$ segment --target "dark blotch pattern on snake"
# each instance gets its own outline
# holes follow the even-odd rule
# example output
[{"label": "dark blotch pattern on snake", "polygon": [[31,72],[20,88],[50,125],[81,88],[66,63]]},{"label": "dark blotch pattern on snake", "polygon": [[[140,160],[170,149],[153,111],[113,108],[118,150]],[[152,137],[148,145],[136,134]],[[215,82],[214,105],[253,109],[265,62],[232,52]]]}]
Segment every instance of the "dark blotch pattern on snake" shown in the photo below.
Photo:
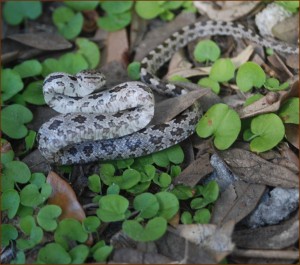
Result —
[{"label": "dark blotch pattern on snake", "polygon": [[156,71],[180,48],[199,37],[210,35],[230,35],[237,38],[246,38],[264,46],[283,52],[299,54],[298,48],[281,42],[267,40],[247,29],[242,25],[229,22],[204,21],[187,26],[172,35],[148,54],[141,62],[141,78],[144,83],[138,82],[129,82],[121,84],[106,91],[99,91],[105,82],[105,78],[99,71],[89,70],[81,72],[74,76],[63,73],[52,73],[45,79],[43,89],[46,102],[53,108],[62,114],[51,119],[41,126],[38,135],[39,148],[44,157],[52,163],[61,164],[72,164],[143,156],[167,148],[184,140],[192,134],[202,113],[201,108],[197,102],[174,119],[163,124],[147,126],[154,115],[154,99],[151,89],[161,94],[172,96],[177,96],[187,93],[187,91],[175,85],[163,82],[155,76]]}]

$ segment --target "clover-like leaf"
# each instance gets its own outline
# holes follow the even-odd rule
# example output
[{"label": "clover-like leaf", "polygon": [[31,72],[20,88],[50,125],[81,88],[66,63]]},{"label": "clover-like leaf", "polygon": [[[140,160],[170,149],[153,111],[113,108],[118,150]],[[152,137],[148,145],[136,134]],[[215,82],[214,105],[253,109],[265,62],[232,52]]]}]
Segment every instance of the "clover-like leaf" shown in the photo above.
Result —
[{"label": "clover-like leaf", "polygon": [[28,184],[21,190],[20,194],[21,204],[25,206],[31,207],[35,207],[39,205],[44,202],[47,198],[46,198],[40,193],[38,188],[36,185],[32,184]]},{"label": "clover-like leaf", "polygon": [[85,231],[89,233],[94,232],[96,232],[98,227],[99,227],[101,223],[99,219],[95,216],[90,216],[86,218],[82,221],[82,224]]},{"label": "clover-like leaf", "polygon": [[1,209],[2,211],[6,211],[7,209],[7,215],[9,219],[12,219],[16,214],[19,207],[20,201],[19,193],[15,190],[14,189],[10,189],[3,192],[2,196],[1,205]]},{"label": "clover-like leaf", "polygon": [[209,78],[210,77],[204,77],[199,80],[197,84],[202,87],[211,89],[214,93],[219,94],[220,90],[220,86],[218,82]]},{"label": "clover-like leaf", "polygon": [[32,112],[27,108],[21,105],[15,104],[5,107],[2,111],[2,115],[1,124],[2,130],[5,134],[14,139],[20,139],[26,136],[28,131],[24,124],[28,123],[32,120],[33,116]]},{"label": "clover-like leaf", "polygon": [[[29,238],[24,239],[22,238],[21,238],[16,241],[16,245],[18,249],[23,250],[31,249],[32,248],[41,242],[43,238],[43,230],[39,227],[34,224],[31,228]],[[34,217],[30,216],[31,217],[33,218]]]},{"label": "clover-like leaf", "polygon": [[136,185],[141,179],[141,174],[137,171],[133,169],[128,169],[123,172],[122,176],[116,177],[113,178],[115,183],[119,185],[120,189],[129,189]]},{"label": "clover-like leaf", "polygon": [[132,8],[133,2],[134,1],[121,1],[117,2],[111,1],[104,1],[106,2],[102,2],[101,5],[102,9],[106,11],[107,13],[112,14],[118,14],[123,13],[127,11]]},{"label": "clover-like leaf", "polygon": [[193,197],[193,189],[191,187],[182,185],[176,185],[172,191],[173,194],[180,200],[186,200]]},{"label": "clover-like leaf", "polygon": [[165,192],[160,192],[155,194],[156,197],[159,203],[159,210],[158,215],[165,218],[167,220],[169,220],[178,212],[179,208],[179,202],[176,196],[173,194],[169,192],[167,192],[163,191]]},{"label": "clover-like leaf", "polygon": [[111,246],[104,246],[100,248],[98,248],[96,249],[93,254],[93,258],[98,262],[105,262],[109,256],[112,252],[113,251],[113,247]]},{"label": "clover-like leaf", "polygon": [[251,124],[251,131],[254,139],[251,141],[250,146],[251,151],[256,152],[263,152],[271,149],[277,145],[283,138],[285,133],[285,129],[282,120],[277,115],[273,113],[266,114],[260,115],[252,119]]},{"label": "clover-like leaf", "polygon": [[140,78],[140,71],[141,63],[136,61],[131,63],[130,63],[127,68],[127,72],[130,78],[130,79],[135,80],[139,80]]},{"label": "clover-like leaf", "polygon": [[37,217],[37,221],[40,226],[46,231],[54,231],[57,227],[57,223],[56,218],[60,216],[62,212],[61,208],[59,206],[55,205],[47,205],[45,206],[39,210]]},{"label": "clover-like leaf", "polygon": [[121,29],[125,27],[130,24],[131,20],[131,12],[129,11],[126,12],[118,14],[111,14],[107,16],[100,17],[97,22],[97,25],[101,28],[107,31],[116,31]]},{"label": "clover-like leaf", "polygon": [[12,161],[7,163],[6,162],[3,172],[3,177],[12,179],[13,180],[16,182],[25,184],[24,183],[28,182],[31,176],[31,173],[28,167],[24,162],[18,161]]},{"label": "clover-like leaf", "polygon": [[208,40],[204,40],[199,42],[198,43],[194,50],[194,56],[196,60],[196,61],[201,62],[210,61],[214,62],[215,61],[220,57],[221,51],[219,47],[214,41]]},{"label": "clover-like leaf", "polygon": [[89,64],[89,69],[93,69],[96,68],[100,61],[100,54],[99,47],[93,42],[85,38],[77,38],[75,42],[79,49],[77,52],[81,54]]},{"label": "clover-like leaf", "polygon": [[69,251],[69,255],[70,255],[72,260],[71,264],[84,264],[88,256],[90,251],[88,246],[81,244],[76,246]]},{"label": "clover-like leaf", "polygon": [[293,97],[284,102],[284,104],[280,107],[279,114],[279,115],[284,122],[285,123],[299,124],[299,98]]},{"label": "clover-like leaf", "polygon": [[1,224],[1,246],[4,247],[8,246],[10,241],[13,240],[15,240],[18,236],[18,232],[16,228],[11,224]]},{"label": "clover-like leaf", "polygon": [[42,264],[68,264],[71,262],[71,258],[69,254],[60,244],[54,243],[49,243],[44,247],[39,250],[37,259],[37,263]]},{"label": "clover-like leaf", "polygon": [[1,163],[4,165],[9,162],[13,160],[14,158],[14,152],[12,148],[10,143],[5,139],[1,139]]},{"label": "clover-like leaf", "polygon": [[196,223],[202,224],[206,224],[209,223],[211,216],[211,215],[208,209],[204,208],[205,209],[200,209],[195,212],[193,219]]},{"label": "clover-like leaf", "polygon": [[141,194],[136,196],[133,202],[133,205],[136,210],[141,212],[140,213],[139,216],[143,218],[149,218],[154,217],[157,213],[159,209],[159,204],[157,199],[153,194],[149,193],[143,193]]},{"label": "clover-like leaf", "polygon": [[259,88],[265,83],[266,77],[265,73],[261,67],[257,64],[253,62],[247,62],[240,66],[238,70],[236,78],[236,82],[238,86],[241,91],[246,92],[250,90],[250,89],[254,87]]},{"label": "clover-like leaf", "polygon": [[107,222],[112,222],[124,220],[126,216],[125,214],[127,210],[129,205],[129,201],[124,197],[120,195],[112,194],[104,196],[99,200],[99,208],[97,211],[97,215],[102,221]]},{"label": "clover-like leaf", "polygon": [[42,70],[42,66],[38,60],[28,60],[26,61],[25,61],[20,64],[16,65],[13,69],[14,71],[18,72],[22,79],[23,78],[24,78],[36,76],[41,74]]},{"label": "clover-like leaf", "polygon": [[209,76],[209,78],[215,81],[220,82],[226,82],[233,78],[234,77],[235,67],[235,66],[231,60],[227,58],[223,58],[216,60],[214,64],[212,65],[211,70]]},{"label": "clover-like leaf", "polygon": [[149,220],[145,227],[142,226],[138,221],[132,220],[127,220],[123,222],[122,228],[125,233],[131,238],[136,241],[145,242],[154,241],[158,239],[164,235],[167,229],[167,222],[165,218],[160,217],[156,217],[150,220]]},{"label": "clover-like leaf", "polygon": [[152,19],[156,17],[160,14],[165,11],[165,10],[158,1],[137,1],[135,5],[135,10],[139,16],[145,19]]},{"label": "clover-like leaf", "polygon": [[65,69],[64,73],[65,72],[72,74],[75,74],[83,70],[85,70],[89,68],[88,62],[85,59],[81,54],[77,53],[66,53],[59,58],[59,63],[63,69]]},{"label": "clover-like leaf", "polygon": [[64,4],[73,9],[73,10],[80,11],[93,10],[98,6],[99,2],[97,1],[64,1]]},{"label": "clover-like leaf", "polygon": [[193,222],[193,218],[190,212],[184,211],[186,212],[183,212],[180,219],[183,224],[192,224]]},{"label": "clover-like leaf", "polygon": [[15,71],[11,69],[3,69],[1,72],[1,79],[2,97],[1,101],[5,101],[11,98],[23,89],[24,85],[22,81],[21,77],[18,72]]},{"label": "clover-like leaf", "polygon": [[99,176],[100,175],[94,174],[88,177],[88,186],[90,190],[97,193],[101,192],[101,181]]},{"label": "clover-like leaf", "polygon": [[36,81],[32,82],[27,86],[22,94],[24,100],[29,103],[36,105],[44,105],[45,103],[42,87],[43,87],[43,81]]},{"label": "clover-like leaf", "polygon": [[214,135],[214,144],[218,149],[223,150],[229,148],[237,138],[241,128],[241,123],[240,119],[238,115],[235,111],[231,109],[225,104],[219,103],[221,104],[216,104],[210,108],[200,120],[197,125],[196,130],[197,134],[201,137],[205,138]]}]

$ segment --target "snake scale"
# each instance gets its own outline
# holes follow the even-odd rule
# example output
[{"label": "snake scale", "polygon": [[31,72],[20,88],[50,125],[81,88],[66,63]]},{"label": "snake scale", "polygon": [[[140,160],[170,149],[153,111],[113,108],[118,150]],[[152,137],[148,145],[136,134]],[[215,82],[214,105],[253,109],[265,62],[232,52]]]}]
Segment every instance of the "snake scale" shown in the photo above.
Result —
[{"label": "snake scale", "polygon": [[154,75],[163,64],[167,62],[175,52],[197,38],[210,35],[230,35],[236,38],[245,38],[264,46],[286,53],[299,54],[298,47],[274,40],[270,41],[263,38],[240,24],[229,22],[203,21],[184,27],[173,34],[149,53],[141,62],[140,74],[142,82],[127,82],[116,86],[106,91],[99,91],[106,79],[99,71],[89,70],[81,72],[74,76],[64,73],[53,73],[46,77],[43,86],[44,97],[49,106],[62,113],[42,125],[38,133],[39,150],[49,162],[57,164],[74,164],[116,159],[122,159],[141,156],[165,149],[182,141],[188,137],[194,132],[195,126],[202,114],[201,106],[197,102],[172,120],[162,124],[147,126],[153,117],[154,111],[154,100],[151,89],[161,94],[172,96],[179,96],[188,92],[173,84],[165,83]]}]

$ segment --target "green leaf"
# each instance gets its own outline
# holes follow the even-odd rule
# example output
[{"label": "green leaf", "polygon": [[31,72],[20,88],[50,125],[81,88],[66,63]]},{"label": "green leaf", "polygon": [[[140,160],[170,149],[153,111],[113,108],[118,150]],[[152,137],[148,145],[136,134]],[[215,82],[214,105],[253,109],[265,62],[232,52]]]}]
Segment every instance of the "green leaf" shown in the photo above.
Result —
[{"label": "green leaf", "polygon": [[41,74],[42,70],[42,66],[38,60],[31,59],[33,60],[27,60],[17,65],[12,69],[17,72],[18,72],[22,79],[23,78],[24,78],[36,76]]},{"label": "green leaf", "polygon": [[183,162],[184,158],[184,154],[182,149],[179,145],[175,145],[167,149],[166,150],[169,161],[175,164],[179,164]]},{"label": "green leaf", "polygon": [[139,80],[140,78],[140,73],[141,63],[136,61],[131,63],[130,63],[127,68],[127,72],[130,78],[130,79],[135,80]]},{"label": "green leaf", "polygon": [[186,200],[193,197],[193,189],[190,187],[182,185],[176,185],[174,189],[173,188],[172,193],[180,200]]},{"label": "green leaf", "polygon": [[209,76],[209,78],[215,81],[220,82],[226,82],[233,78],[234,77],[235,67],[235,66],[230,59],[225,58],[221,58],[221,59],[216,60],[214,64],[212,65],[211,70]]},{"label": "green leaf", "polygon": [[9,219],[12,219],[16,214],[18,210],[20,202],[20,198],[18,193],[16,190],[12,189],[11,190],[7,190],[4,192],[2,194],[1,207],[2,205],[1,211],[6,211],[7,209],[7,215]]},{"label": "green leaf", "polygon": [[33,119],[33,115],[31,111],[27,108],[23,106],[17,104],[13,104],[6,107],[2,110],[2,115],[1,124],[2,130],[5,134],[14,139],[20,139],[26,136],[28,132],[27,128],[23,125],[29,122]]},{"label": "green leaf", "polygon": [[136,185],[130,189],[129,189],[126,191],[134,194],[139,194],[147,190],[148,190],[149,186],[150,188],[151,181],[146,182],[140,183]]},{"label": "green leaf", "polygon": [[191,224],[193,223],[193,219],[191,213],[186,211],[182,213],[181,217],[180,221],[181,219],[181,223],[186,224]]},{"label": "green leaf", "polygon": [[144,227],[138,222],[134,220],[127,220],[123,222],[122,227],[123,231],[131,238],[136,241],[145,242],[154,241],[158,239],[164,235],[167,229],[167,222],[164,218],[160,217],[156,217],[148,221],[147,225]]},{"label": "green leaf", "polygon": [[141,175],[143,176],[141,180],[141,182],[144,182],[152,180],[154,177],[156,172],[156,168],[152,165],[146,165],[145,164],[144,169],[145,174]]},{"label": "green leaf", "polygon": [[18,235],[18,231],[17,230],[13,225],[9,224],[1,224],[1,246],[3,247],[7,247],[9,244],[10,240],[14,240],[17,239]]},{"label": "green leaf", "polygon": [[114,183],[112,183],[107,189],[107,195],[112,194],[118,194],[120,193],[120,189],[119,185],[118,185]]},{"label": "green leaf", "polygon": [[64,1],[64,4],[69,7],[76,11],[80,11],[93,10],[98,6],[99,2],[97,1]]},{"label": "green leaf", "polygon": [[111,164],[102,164],[100,170],[100,177],[104,184],[109,186],[110,185],[113,183],[112,178],[114,177],[115,171],[115,167]]},{"label": "green leaf", "polygon": [[69,255],[70,255],[72,260],[71,263],[72,264],[81,264],[85,263],[86,260],[88,256],[90,251],[88,246],[84,245],[81,244],[76,246],[69,251]]},{"label": "green leaf", "polygon": [[107,31],[116,31],[126,27],[126,26],[130,24],[131,20],[131,12],[129,11],[127,12],[126,12],[118,14],[111,14],[107,16],[101,17],[98,19],[97,24],[99,27]]},{"label": "green leaf", "polygon": [[170,163],[169,160],[167,153],[167,151],[165,150],[163,150],[152,154],[152,157],[155,164],[160,167],[167,167],[169,164]]},{"label": "green leaf", "polygon": [[102,2],[101,5],[102,9],[106,11],[109,14],[118,14],[123,13],[127,11],[132,8],[133,2],[134,1],[115,1],[117,2],[111,1],[104,1],[106,2]]},{"label": "green leaf", "polygon": [[94,174],[88,177],[88,186],[90,190],[96,193],[100,193],[101,191],[101,182],[100,177],[96,174]]},{"label": "green leaf", "polygon": [[5,177],[13,179],[16,182],[24,184],[24,183],[28,182],[31,176],[31,173],[27,165],[24,163],[20,161],[13,161],[6,163],[3,172],[3,178],[5,175]]},{"label": "green leaf", "polygon": [[65,71],[63,71],[73,75],[83,70],[89,69],[88,68],[89,66],[87,62],[81,54],[77,53],[67,53],[63,55],[62,55],[59,60],[59,64],[61,64],[63,69],[65,69]]},{"label": "green leaf", "polygon": [[287,82],[282,83],[284,84],[280,84],[278,79],[274,78],[268,78],[265,83],[264,86],[266,88],[271,91],[277,91],[284,90],[289,87],[289,83]]},{"label": "green leaf", "polygon": [[58,226],[54,234],[54,238],[56,243],[58,243],[62,246],[67,250],[68,250],[70,241],[76,241],[82,243],[86,241],[88,237],[88,235],[84,230],[81,224],[78,220],[66,218],[59,222]]},{"label": "green leaf", "polygon": [[127,210],[129,205],[129,201],[121,195],[111,194],[112,195],[107,195],[102,197],[99,202],[99,208],[97,211],[97,215],[102,221],[107,222],[112,222],[124,220],[126,217],[125,213]]},{"label": "green leaf", "polygon": [[216,201],[219,195],[219,187],[217,182],[213,180],[208,183],[209,184],[204,185],[201,192],[203,197],[211,203],[212,202]]},{"label": "green leaf", "polygon": [[186,78],[183,77],[179,75],[172,75],[169,79],[169,81],[174,82],[192,82]]},{"label": "green leaf", "polygon": [[236,82],[238,86],[241,91],[246,92],[253,88],[253,87],[260,88],[265,83],[266,77],[266,76],[262,68],[257,64],[253,62],[247,62],[243,64],[242,64],[238,70],[236,78]]},{"label": "green leaf", "polygon": [[152,19],[156,17],[160,14],[165,11],[165,9],[161,7],[160,3],[157,1],[137,1],[135,5],[135,10],[139,16],[145,19]]},{"label": "green leaf", "polygon": [[34,226],[31,229],[30,233],[30,237],[27,239],[25,239],[21,238],[16,241],[16,245],[19,250],[25,250],[33,248],[35,246],[41,242],[43,238],[43,231],[40,227]]},{"label": "green leaf", "polygon": [[133,169],[128,169],[123,172],[122,176],[113,178],[114,182],[119,185],[120,189],[124,189],[126,190],[131,188],[137,184],[141,179],[141,174],[137,171]]},{"label": "green leaf", "polygon": [[211,89],[214,93],[219,94],[220,90],[220,86],[218,82],[209,78],[210,77],[204,77],[206,78],[201,78],[198,82],[197,84],[202,87]]},{"label": "green leaf", "polygon": [[83,25],[84,19],[81,13],[79,12],[75,14],[71,8],[63,6],[62,6],[55,9],[52,16],[53,22],[58,29],[59,33],[67,39],[69,40],[73,39],[80,34]]},{"label": "green leaf", "polygon": [[40,226],[46,231],[54,231],[57,227],[57,223],[56,218],[57,218],[61,215],[62,211],[60,207],[56,205],[46,205],[39,210],[37,217],[37,221]]},{"label": "green leaf", "polygon": [[1,139],[1,163],[4,165],[9,162],[13,160],[14,158],[14,152],[9,142],[5,139]]},{"label": "green leaf", "polygon": [[285,101],[282,106],[281,106],[279,111],[279,115],[285,124],[286,123],[299,124],[299,98],[294,97]]},{"label": "green leaf", "polygon": [[93,258],[98,262],[105,262],[113,250],[113,247],[111,246],[104,246],[95,250],[93,254]]},{"label": "green leaf", "polygon": [[71,261],[71,257],[61,245],[56,243],[49,243],[44,247],[39,250],[37,259],[37,263],[44,264],[69,264]]},{"label": "green leaf", "polygon": [[194,50],[194,56],[196,60],[196,61],[201,62],[211,61],[214,62],[220,57],[221,51],[219,47],[214,41],[208,40],[199,41]]},{"label": "green leaf", "polygon": [[275,114],[272,113],[268,114],[264,114],[256,117],[252,119],[251,124],[251,131],[256,137],[251,141],[250,146],[251,151],[256,152],[264,152],[271,149],[277,145],[283,138],[285,133],[284,124],[283,126],[282,120]]},{"label": "green leaf", "polygon": [[85,38],[77,38],[75,42],[76,44],[79,48],[78,53],[81,54],[88,63],[89,67],[89,69],[93,69],[97,67],[100,61],[100,51],[98,46],[93,42]]},{"label": "green leaf", "polygon": [[34,227],[36,227],[36,225],[35,220],[33,216],[25,216],[20,219],[20,223],[19,224],[22,231],[25,235],[30,235],[31,232]]},{"label": "green leaf", "polygon": [[3,13],[4,18],[7,23],[11,25],[16,25],[20,24],[23,20],[27,18],[31,19],[35,19],[42,14],[42,6],[41,2],[37,1],[24,1],[26,2],[18,1],[9,1],[4,4]]},{"label": "green leaf", "polygon": [[24,100],[29,103],[36,105],[45,105],[45,102],[42,88],[43,84],[43,81],[39,80],[41,81],[36,81],[32,82],[27,86],[22,94]]},{"label": "green leaf", "polygon": [[208,209],[201,209],[196,211],[194,216],[193,218],[196,223],[205,224],[209,223],[211,216],[211,215]]},{"label": "green leaf", "polygon": [[179,202],[176,196],[173,194],[169,192],[158,192],[160,193],[156,193],[155,195],[159,203],[159,210],[158,215],[165,218],[167,220],[169,220],[178,212],[179,208]]},{"label": "green leaf", "polygon": [[95,216],[90,216],[86,218],[82,221],[82,223],[83,227],[86,232],[89,233],[96,232],[101,223],[99,219]]},{"label": "green leaf", "polygon": [[15,256],[15,260],[14,258],[11,262],[11,264],[25,264],[26,262],[26,257],[24,252],[22,251],[18,251]]},{"label": "green leaf", "polygon": [[162,7],[166,8],[164,9],[168,9],[172,10],[177,9],[181,7],[183,5],[184,1],[161,1],[163,2]]},{"label": "green leaf", "polygon": [[171,176],[168,174],[164,172],[160,174],[158,178],[159,186],[163,188],[166,188],[171,184],[172,180]]},{"label": "green leaf", "polygon": [[36,185],[32,184],[29,184],[23,188],[20,193],[21,204],[25,206],[31,207],[35,207],[39,205],[44,202],[47,198],[46,198],[40,193],[38,188]]},{"label": "green leaf", "polygon": [[129,158],[129,159],[118,160],[116,161],[116,165],[118,169],[126,169],[130,168],[130,166],[134,163],[134,159],[133,158]]},{"label": "green leaf", "polygon": [[22,90],[24,85],[20,76],[19,73],[11,69],[3,69],[1,73],[1,80],[2,96],[2,100],[3,102],[11,98],[15,95],[20,91]]},{"label": "green leaf", "polygon": [[35,131],[29,130],[28,134],[25,138],[25,142],[26,152],[31,150],[33,147],[35,143],[37,133]]},{"label": "green leaf", "polygon": [[157,199],[153,194],[149,193],[143,193],[141,194],[136,196],[133,202],[133,206],[135,209],[136,210],[140,212],[139,216],[143,218],[150,218],[154,217],[157,213],[159,209],[159,204]]},{"label": "green leaf", "polygon": [[244,107],[248,106],[260,99],[264,97],[263,95],[258,93],[259,94],[256,94],[246,99],[245,104],[244,102]]},{"label": "green leaf", "polygon": [[299,6],[299,2],[297,1],[275,1],[275,3],[283,7],[288,11],[293,12],[293,13],[298,12]]},{"label": "green leaf", "polygon": [[215,138],[214,141],[215,146],[219,149],[222,150],[229,148],[237,138],[241,128],[241,123],[240,119],[238,115],[235,111],[231,109],[225,104],[219,103],[211,107],[200,120],[197,125],[196,130],[197,134],[201,137],[205,138],[214,135]]}]

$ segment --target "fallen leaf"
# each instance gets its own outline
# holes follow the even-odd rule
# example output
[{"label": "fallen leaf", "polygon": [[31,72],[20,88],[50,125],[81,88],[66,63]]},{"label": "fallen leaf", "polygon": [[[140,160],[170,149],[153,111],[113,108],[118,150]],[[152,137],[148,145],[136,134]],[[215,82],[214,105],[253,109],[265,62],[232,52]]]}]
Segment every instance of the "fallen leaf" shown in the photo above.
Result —
[{"label": "fallen leaf", "polygon": [[299,179],[297,175],[290,170],[286,168],[273,163],[269,162],[255,154],[249,151],[244,150],[236,148],[229,149],[231,150],[222,151],[218,153],[221,158],[227,163],[233,173],[238,177],[248,183],[261,184],[268,185],[273,187],[292,188],[298,188],[299,183]]},{"label": "fallen leaf", "polygon": [[289,142],[290,143],[296,148],[299,150],[299,126],[295,124],[285,124],[285,131],[286,137]]},{"label": "fallen leaf", "polygon": [[243,181],[236,181],[235,183],[230,185],[223,193],[222,191],[220,198],[216,202],[213,209],[211,223],[218,225],[221,225],[233,219],[235,223],[239,222],[251,212],[252,212],[258,203],[265,190],[265,186],[257,184],[250,184]]}]

